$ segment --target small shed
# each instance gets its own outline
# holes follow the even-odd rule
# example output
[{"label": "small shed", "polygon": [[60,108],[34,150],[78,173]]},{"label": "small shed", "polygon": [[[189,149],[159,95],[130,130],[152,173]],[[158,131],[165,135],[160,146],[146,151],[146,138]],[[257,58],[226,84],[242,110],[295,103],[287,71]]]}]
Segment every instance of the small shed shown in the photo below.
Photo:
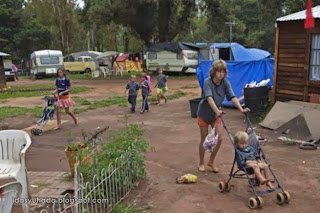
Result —
[{"label": "small shed", "polygon": [[274,101],[284,101],[293,100],[309,102],[315,98],[313,97],[320,97],[320,6],[312,7],[313,15],[315,18],[316,27],[308,30],[304,29],[304,23],[306,16],[306,12],[305,10],[276,19],[275,61],[274,86]]}]

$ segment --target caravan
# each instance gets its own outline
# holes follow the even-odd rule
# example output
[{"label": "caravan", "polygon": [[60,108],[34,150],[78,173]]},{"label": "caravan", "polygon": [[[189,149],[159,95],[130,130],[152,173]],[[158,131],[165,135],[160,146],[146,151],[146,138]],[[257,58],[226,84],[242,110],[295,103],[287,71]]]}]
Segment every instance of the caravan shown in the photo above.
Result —
[{"label": "caravan", "polygon": [[37,78],[47,76],[56,76],[58,68],[63,67],[63,55],[61,51],[55,50],[38,50],[40,51],[34,51],[31,55],[30,57],[31,61],[31,77],[33,78]]},{"label": "caravan", "polygon": [[192,44],[180,42],[166,42],[160,43],[150,45],[146,57],[146,63],[148,71],[155,71],[159,66],[164,70],[162,71],[170,72],[193,73],[195,73],[195,70],[198,65],[198,61],[199,49],[198,47]]}]

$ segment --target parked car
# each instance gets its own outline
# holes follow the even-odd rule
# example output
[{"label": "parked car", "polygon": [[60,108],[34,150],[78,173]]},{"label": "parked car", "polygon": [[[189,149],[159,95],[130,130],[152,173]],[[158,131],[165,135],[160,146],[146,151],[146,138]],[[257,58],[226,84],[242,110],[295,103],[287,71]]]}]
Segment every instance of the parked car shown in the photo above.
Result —
[{"label": "parked car", "polygon": [[3,61],[5,72],[6,81],[15,81],[15,77],[16,73],[12,70],[12,60],[3,60]]},{"label": "parked car", "polygon": [[79,57],[74,59],[74,61],[65,61],[64,63],[64,67],[66,71],[72,73],[72,72],[89,73],[92,71],[96,70],[96,65],[92,58],[89,56],[81,56]]}]

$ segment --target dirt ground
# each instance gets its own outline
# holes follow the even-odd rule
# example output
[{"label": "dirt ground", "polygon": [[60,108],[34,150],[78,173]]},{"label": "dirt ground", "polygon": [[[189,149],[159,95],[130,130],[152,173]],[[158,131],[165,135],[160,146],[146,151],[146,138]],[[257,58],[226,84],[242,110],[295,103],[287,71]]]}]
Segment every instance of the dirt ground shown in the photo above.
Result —
[{"label": "dirt ground", "polygon": [[[224,140],[216,160],[216,164],[221,173],[213,174],[207,167],[207,172],[201,173],[197,171],[198,161],[198,147],[200,134],[196,119],[190,117],[189,99],[199,97],[200,89],[183,89],[189,93],[186,97],[171,101],[167,105],[157,106],[151,106],[150,112],[142,115],[137,113],[130,118],[130,123],[145,123],[145,137],[157,151],[146,153],[147,179],[141,182],[132,192],[126,201],[135,201],[137,205],[149,207],[145,212],[178,213],[194,213],[213,212],[217,213],[230,212],[251,212],[247,205],[248,200],[252,193],[246,180],[232,180],[232,190],[228,193],[219,193],[218,188],[219,181],[227,178],[233,162],[234,154],[232,144],[224,132]],[[266,129],[256,128],[258,134],[269,139],[263,148],[281,184],[291,195],[291,203],[281,206],[276,204],[276,194],[263,195],[264,207],[258,212],[299,212],[314,213],[320,211],[320,150],[311,151],[301,150],[296,146],[287,146],[276,140],[279,135]],[[79,115],[80,126],[75,126],[71,121],[65,124],[61,130],[47,132],[42,136],[32,138],[32,145],[27,154],[27,168],[31,171],[69,171],[67,160],[65,159],[64,148],[69,141],[75,140],[75,136],[80,136],[80,129],[92,130],[97,127],[107,125],[112,129],[118,129],[122,124],[118,122],[129,109],[122,107],[109,107],[88,111]],[[85,85],[95,88],[91,91],[76,96],[99,99],[123,94],[126,80],[118,80],[116,81],[77,81],[72,84]],[[244,116],[234,109],[225,109],[226,114],[225,119],[227,126],[233,132],[245,129]],[[4,120],[13,128],[21,129],[32,125],[36,118],[28,116],[22,116]],[[171,92],[191,84],[197,85],[196,78],[189,77],[181,79],[170,79],[169,84]],[[175,178],[190,172],[198,176],[198,182],[194,184],[176,184]],[[31,106],[38,104],[43,105],[41,101],[33,102],[39,98],[27,98]],[[20,99],[6,101],[5,104],[19,104]],[[26,84],[31,83],[27,81],[11,84]],[[63,119],[71,119],[65,115]]]}]

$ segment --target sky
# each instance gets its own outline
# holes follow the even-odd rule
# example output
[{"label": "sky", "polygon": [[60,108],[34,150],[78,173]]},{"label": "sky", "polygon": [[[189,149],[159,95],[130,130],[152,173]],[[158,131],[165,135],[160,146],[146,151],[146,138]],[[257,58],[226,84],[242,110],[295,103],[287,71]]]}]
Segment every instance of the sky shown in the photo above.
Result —
[{"label": "sky", "polygon": [[76,0],[76,1],[81,9],[82,8],[84,7],[84,1],[82,0]]}]

